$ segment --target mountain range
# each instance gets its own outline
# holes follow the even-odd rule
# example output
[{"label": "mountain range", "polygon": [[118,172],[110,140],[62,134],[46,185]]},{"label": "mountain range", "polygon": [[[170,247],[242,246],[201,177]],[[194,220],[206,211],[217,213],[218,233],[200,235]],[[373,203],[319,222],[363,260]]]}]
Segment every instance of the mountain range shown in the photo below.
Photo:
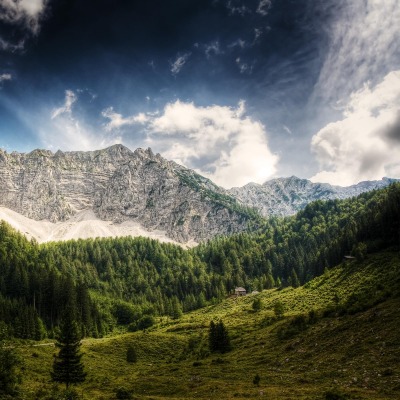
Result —
[{"label": "mountain range", "polygon": [[115,145],[105,149],[86,152],[69,152],[42,150],[37,149],[29,153],[23,153],[0,151],[0,217],[30,237],[43,241],[104,236],[149,236],[165,241],[172,241],[192,245],[216,236],[245,231],[258,226],[264,217],[275,215],[292,215],[314,200],[341,199],[386,186],[395,180],[387,178],[377,181],[369,181],[346,187],[332,186],[328,184],[316,183],[295,177],[274,179],[261,185],[250,183],[242,187],[226,190],[193,171],[153,153],[151,149],[139,149],[132,151],[122,145]]}]

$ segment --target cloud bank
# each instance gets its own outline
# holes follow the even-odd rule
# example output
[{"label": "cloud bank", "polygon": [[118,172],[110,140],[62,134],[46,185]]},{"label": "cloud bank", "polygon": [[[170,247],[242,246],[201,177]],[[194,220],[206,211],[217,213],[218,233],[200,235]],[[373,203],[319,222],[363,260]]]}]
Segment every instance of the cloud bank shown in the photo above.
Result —
[{"label": "cloud bank", "polygon": [[[317,96],[328,100],[333,104],[340,100],[346,100],[348,95],[353,91],[359,89],[364,83],[372,78],[380,80],[388,73],[398,68],[400,56],[400,29],[398,28],[400,19],[400,9],[398,0],[364,0],[362,1],[338,2],[334,15],[338,16],[325,28],[328,36],[328,45],[329,49],[321,69],[315,92]],[[327,1],[326,6],[332,7]]]},{"label": "cloud bank", "polygon": [[25,28],[29,29],[32,33],[37,34],[40,28],[40,20],[45,10],[48,0],[0,0],[0,20],[10,24],[23,23]]},{"label": "cloud bank", "polygon": [[330,123],[313,136],[311,144],[312,150],[315,154],[322,170],[310,179],[316,182],[327,182],[332,184],[349,185],[364,180],[380,179],[385,176],[400,176],[400,70],[391,72],[378,84],[373,87],[368,83],[360,90],[351,94],[350,99],[343,113],[343,119],[334,123]]},{"label": "cloud bank", "polygon": [[109,112],[102,114],[110,119],[109,129],[122,125],[112,121],[123,121],[125,125],[141,124],[147,135],[147,144],[165,157],[195,170],[199,173],[210,178],[216,183],[227,188],[235,186],[241,186],[249,182],[263,183],[275,173],[278,160],[278,156],[272,153],[268,144],[266,128],[260,123],[246,116],[244,102],[240,102],[236,108],[214,105],[206,107],[199,107],[192,103],[178,102],[168,103],[162,113],[132,116],[124,118],[117,113],[113,118]]}]

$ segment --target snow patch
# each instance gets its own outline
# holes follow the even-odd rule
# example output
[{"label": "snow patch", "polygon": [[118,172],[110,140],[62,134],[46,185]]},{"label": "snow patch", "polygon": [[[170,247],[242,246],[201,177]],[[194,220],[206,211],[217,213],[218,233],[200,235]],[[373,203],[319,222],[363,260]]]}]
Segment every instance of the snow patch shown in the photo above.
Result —
[{"label": "snow patch", "polygon": [[[80,239],[130,236],[135,237],[141,236],[146,237],[164,242],[179,244],[167,237],[165,232],[160,230],[148,231],[135,221],[126,221],[120,224],[101,220],[96,216],[92,210],[84,210],[76,214],[67,221],[54,223],[46,220],[38,221],[28,218],[5,207],[0,207],[0,220],[4,220],[17,230],[24,234],[29,239],[35,238],[39,243],[54,241],[62,241],[74,239]],[[192,241],[183,246],[188,247],[192,247],[198,243]]]}]

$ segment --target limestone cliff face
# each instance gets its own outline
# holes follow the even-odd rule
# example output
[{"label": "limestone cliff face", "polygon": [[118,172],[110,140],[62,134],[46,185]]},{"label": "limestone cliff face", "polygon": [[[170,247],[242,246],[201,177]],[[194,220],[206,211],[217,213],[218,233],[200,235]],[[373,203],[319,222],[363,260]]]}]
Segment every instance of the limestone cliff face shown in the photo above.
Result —
[{"label": "limestone cliff face", "polygon": [[254,207],[265,217],[272,215],[286,216],[294,214],[311,202],[317,200],[343,199],[359,195],[364,192],[382,188],[398,180],[395,179],[385,178],[379,181],[366,181],[347,187],[334,186],[324,183],[314,183],[308,180],[298,178],[293,176],[288,178],[279,178],[268,181],[261,185],[253,183],[250,183],[242,187],[229,189],[229,193],[239,201],[249,207]]},{"label": "limestone cliff face", "polygon": [[192,171],[164,159],[159,155],[154,155],[151,150],[138,149],[134,152],[121,145],[116,145],[104,150],[89,152],[58,152],[54,154],[45,150],[35,150],[28,154],[0,152],[0,205],[36,220],[65,221],[80,211],[90,209],[100,218],[118,223],[129,220],[137,221],[148,230],[158,229],[166,232],[169,237],[180,242],[199,241],[218,235],[244,231],[252,218],[240,204],[224,190]]}]

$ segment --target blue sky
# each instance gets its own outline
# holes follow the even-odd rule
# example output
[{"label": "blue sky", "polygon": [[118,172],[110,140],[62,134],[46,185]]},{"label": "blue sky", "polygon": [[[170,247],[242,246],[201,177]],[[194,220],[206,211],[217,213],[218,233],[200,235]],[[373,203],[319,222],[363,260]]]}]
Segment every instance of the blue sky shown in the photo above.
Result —
[{"label": "blue sky", "polygon": [[0,147],[8,151],[28,152],[36,148],[71,150],[93,150],[121,142],[131,148],[146,147],[199,172],[225,187],[240,186],[251,181],[261,183],[273,177],[295,175],[317,181],[346,185],[369,179],[400,176],[400,8],[395,0],[152,0],[148,1],[124,0],[0,0]]}]

